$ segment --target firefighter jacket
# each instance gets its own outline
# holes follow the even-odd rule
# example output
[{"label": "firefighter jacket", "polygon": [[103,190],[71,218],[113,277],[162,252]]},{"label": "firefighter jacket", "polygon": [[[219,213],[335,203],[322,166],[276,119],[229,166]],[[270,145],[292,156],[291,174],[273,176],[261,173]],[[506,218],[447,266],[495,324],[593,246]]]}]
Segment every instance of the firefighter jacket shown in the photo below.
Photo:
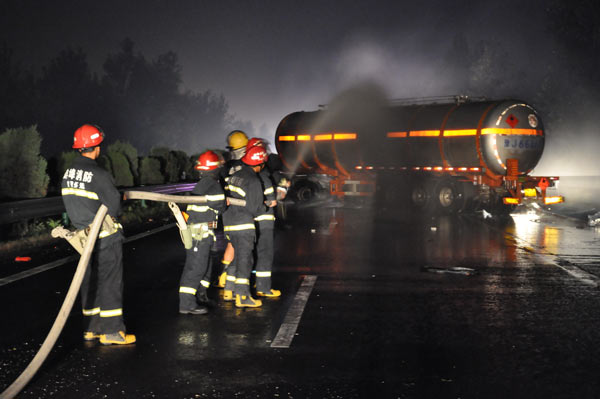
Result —
[{"label": "firefighter jacket", "polygon": [[263,200],[266,204],[266,210],[262,213],[253,219],[259,224],[259,229],[263,229],[274,228],[275,217],[274,208],[268,206],[272,201],[276,200],[276,195],[275,188],[273,184],[271,176],[268,170],[265,168],[257,174],[261,181],[263,192]]},{"label": "firefighter jacket", "polygon": [[274,154],[269,154],[265,167],[273,184],[276,191],[276,198],[279,200],[283,199],[287,193],[289,185],[289,181],[286,177],[282,171],[283,167],[281,160],[278,155]]},{"label": "firefighter jacket", "polygon": [[[73,225],[79,230],[87,228],[92,222],[101,204],[107,206],[108,210],[107,214],[115,220],[121,213],[121,195],[115,186],[112,176],[98,165],[95,160],[79,155],[65,172],[61,184],[61,194],[68,215]],[[121,224],[115,223],[116,229],[112,231],[101,230],[99,236],[100,240],[109,236],[123,239]],[[106,240],[101,240],[100,246],[103,247],[102,242]]]},{"label": "firefighter jacket", "polygon": [[283,165],[278,155],[274,154],[269,154],[265,167],[269,174],[271,179],[275,185],[279,185],[282,179],[286,179],[282,172]]},{"label": "firefighter jacket", "polygon": [[243,164],[243,162],[239,159],[233,159],[229,158],[225,163],[223,167],[219,168],[219,178],[220,178],[222,182],[224,182],[226,178],[232,175],[236,172],[240,170]]},{"label": "firefighter jacket", "polygon": [[261,182],[257,175],[252,168],[246,165],[242,165],[241,169],[228,178],[226,182],[226,189],[230,197],[238,199],[242,199],[246,201],[245,206],[232,205],[223,213],[224,233],[237,231],[250,230],[255,230],[254,218],[258,216],[266,211],[266,207],[263,201],[263,191]]},{"label": "firefighter jacket", "polygon": [[208,172],[203,172],[200,179],[197,183],[192,191],[192,195],[205,196],[208,201],[204,204],[188,204],[186,211],[189,215],[188,224],[192,225],[200,223],[215,222],[218,217],[226,208],[225,195],[218,178],[219,169]]},{"label": "firefighter jacket", "polygon": [[225,166],[225,171],[226,169],[227,176],[231,176],[242,168],[244,165],[242,161],[238,159],[234,159],[229,161],[228,161]]}]

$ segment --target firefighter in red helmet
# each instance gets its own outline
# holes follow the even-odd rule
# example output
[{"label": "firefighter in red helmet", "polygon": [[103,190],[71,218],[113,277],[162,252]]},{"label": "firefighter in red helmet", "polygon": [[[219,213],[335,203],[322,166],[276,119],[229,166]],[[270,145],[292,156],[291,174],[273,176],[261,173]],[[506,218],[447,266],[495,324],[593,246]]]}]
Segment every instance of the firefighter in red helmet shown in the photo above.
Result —
[{"label": "firefighter in red helmet", "polygon": [[209,263],[211,245],[216,241],[214,230],[217,225],[218,216],[226,209],[225,195],[219,180],[219,170],[223,163],[215,152],[209,150],[202,153],[197,160],[195,168],[200,173],[200,179],[192,191],[192,195],[206,196],[206,204],[188,204],[186,212],[189,216],[187,223],[192,236],[192,247],[186,250],[186,260],[180,281],[179,294],[179,312],[183,314],[204,314],[208,312],[209,300],[207,294],[211,279],[210,262]]},{"label": "firefighter in red helmet", "polygon": [[[277,204],[277,195],[273,178],[269,170],[264,166],[258,174],[261,181],[263,192],[263,199],[266,206],[266,210],[255,218],[257,230],[256,251],[256,265],[255,269],[256,283],[256,292],[258,296],[267,297],[279,297],[282,291],[271,288],[271,280],[274,250],[274,239],[275,215],[274,210]],[[252,147],[259,146],[267,151],[267,144],[263,139],[257,138],[251,138],[248,143],[246,151],[248,152]]]},{"label": "firefighter in red helmet", "polygon": [[253,262],[253,251],[256,234],[254,218],[265,212],[266,208],[264,203],[262,186],[257,174],[262,168],[267,158],[267,154],[263,147],[256,146],[247,150],[242,159],[242,165],[240,169],[226,179],[226,189],[230,197],[246,200],[244,206],[231,205],[223,215],[224,231],[232,245],[235,253],[235,261],[228,266],[225,290],[233,293],[236,307],[258,307],[262,305],[261,301],[252,297],[250,291],[250,278]]},{"label": "firefighter in red helmet", "polygon": [[123,318],[122,299],[123,295],[122,282],[123,267],[122,262],[122,243],[124,238],[121,226],[116,219],[121,213],[121,196],[114,184],[112,176],[106,171],[97,165],[96,160],[100,154],[100,145],[104,139],[104,133],[98,126],[86,124],[75,130],[73,146],[80,154],[65,172],[61,184],[61,194],[68,215],[73,225],[80,231],[85,230],[92,222],[101,204],[107,205],[108,211],[93,252],[91,265],[87,269],[80,289],[84,320],[84,340],[90,341],[99,339],[100,343],[107,345],[116,344],[120,345],[135,343],[136,337],[132,334],[127,334]]}]

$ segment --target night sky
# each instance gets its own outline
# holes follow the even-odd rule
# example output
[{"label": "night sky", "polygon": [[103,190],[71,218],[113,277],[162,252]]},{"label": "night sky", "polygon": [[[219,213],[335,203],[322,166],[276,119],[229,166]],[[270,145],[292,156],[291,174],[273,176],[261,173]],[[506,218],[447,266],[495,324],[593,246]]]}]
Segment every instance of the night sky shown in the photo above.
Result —
[{"label": "night sky", "polygon": [[[211,90],[224,95],[236,120],[252,123],[255,135],[272,138],[277,124],[288,113],[299,110],[313,110],[330,101],[342,90],[366,80],[377,82],[390,98],[422,97],[465,93],[464,83],[445,67],[445,60],[452,56],[453,44],[457,37],[464,37],[472,52],[485,42],[496,44],[508,63],[496,70],[510,69],[511,73],[507,79],[521,78],[493,96],[516,96],[531,102],[538,83],[535,78],[565,49],[549,31],[544,1],[324,1],[159,1],[62,1],[2,0],[0,11],[0,39],[9,45],[24,65],[39,68],[67,46],[83,49],[93,70],[101,71],[102,64],[108,53],[117,51],[120,42],[128,36],[148,59],[171,50],[178,55],[183,71],[183,89],[195,91]],[[466,94],[485,95],[489,93],[473,92]]]}]

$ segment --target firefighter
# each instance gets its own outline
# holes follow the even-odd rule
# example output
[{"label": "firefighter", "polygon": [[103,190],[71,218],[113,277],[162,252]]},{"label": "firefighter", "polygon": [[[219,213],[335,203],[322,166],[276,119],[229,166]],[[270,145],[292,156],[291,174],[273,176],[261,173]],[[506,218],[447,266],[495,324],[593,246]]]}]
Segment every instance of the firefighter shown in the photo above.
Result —
[{"label": "firefighter", "polygon": [[[265,163],[258,174],[262,184],[263,194],[263,199],[267,207],[265,211],[254,219],[256,223],[257,230],[256,253],[256,290],[257,296],[268,297],[278,297],[282,294],[280,290],[271,289],[271,280],[274,250],[274,236],[275,214],[274,210],[277,204],[277,195],[273,181],[273,177],[268,169],[264,167]],[[265,141],[259,138],[251,138],[248,143],[246,151],[255,146],[259,146],[267,150],[267,145]]]},{"label": "firefighter", "polygon": [[204,314],[208,312],[207,304],[209,304],[207,293],[211,281],[209,264],[211,247],[216,239],[213,231],[217,226],[217,218],[226,208],[225,195],[219,180],[219,170],[221,162],[217,154],[210,150],[201,154],[196,162],[195,169],[199,171],[200,179],[192,191],[193,195],[206,196],[207,204],[189,204],[185,210],[189,216],[187,221],[192,237],[192,247],[186,250],[186,260],[180,281],[179,294],[179,314]]},{"label": "firefighter", "polygon": [[[223,180],[232,175],[240,169],[241,169],[242,163],[241,159],[245,154],[248,138],[245,132],[238,130],[232,130],[227,137],[227,145],[226,162],[225,166],[222,170],[221,177]],[[234,260],[234,252],[233,247],[230,242],[228,242],[221,262],[222,264],[222,272],[219,277],[217,287],[224,288],[228,277],[227,274],[227,270],[229,266]],[[233,300],[232,290],[226,290],[224,293],[224,300],[228,301]],[[235,280],[235,276],[229,276],[229,279],[233,284]]]},{"label": "firefighter", "polygon": [[61,185],[62,198],[68,215],[74,226],[83,234],[93,220],[101,204],[107,205],[108,211],[98,237],[92,257],[91,266],[87,268],[80,290],[84,319],[84,340],[89,341],[97,339],[104,345],[116,345],[133,344],[136,340],[135,334],[126,334],[122,308],[123,286],[122,244],[124,239],[121,226],[116,219],[121,214],[120,193],[116,188],[112,177],[109,173],[97,165],[96,160],[100,154],[100,145],[104,139],[104,133],[98,126],[86,124],[75,130],[73,146],[80,154],[64,174]]},{"label": "firefighter", "polygon": [[[250,278],[253,262],[253,251],[256,236],[254,218],[265,212],[266,208],[264,203],[262,186],[257,174],[262,168],[267,157],[266,151],[261,146],[256,146],[249,149],[241,159],[243,164],[241,169],[228,178],[226,188],[230,197],[245,200],[245,206],[230,205],[223,215],[224,231],[232,245],[235,253],[235,262],[229,265],[225,292],[232,291],[236,307],[258,307],[262,305],[262,301],[252,298],[250,291]],[[230,278],[234,276],[235,282]]]},{"label": "firefighter", "polygon": [[227,166],[226,171],[229,175],[233,174],[236,170],[231,171],[231,167],[239,166],[240,164],[239,160],[245,155],[246,148],[248,141],[247,134],[240,130],[234,130],[228,134],[227,139],[227,148],[228,150],[226,162]]}]

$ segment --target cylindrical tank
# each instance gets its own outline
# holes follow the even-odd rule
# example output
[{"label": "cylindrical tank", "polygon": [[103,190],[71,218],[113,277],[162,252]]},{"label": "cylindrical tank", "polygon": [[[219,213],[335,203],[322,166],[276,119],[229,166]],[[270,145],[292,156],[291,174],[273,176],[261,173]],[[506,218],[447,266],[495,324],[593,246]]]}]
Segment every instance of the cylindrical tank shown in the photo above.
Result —
[{"label": "cylindrical tank", "polygon": [[315,172],[348,175],[356,169],[437,168],[482,168],[491,176],[506,175],[507,158],[518,159],[519,174],[527,174],[536,166],[542,154],[544,146],[544,132],[542,123],[537,113],[530,105],[518,100],[501,100],[443,104],[393,105],[369,115],[332,115],[329,111],[297,112],[286,116],[279,124],[276,134],[276,146],[281,159],[288,169],[295,172]]}]

